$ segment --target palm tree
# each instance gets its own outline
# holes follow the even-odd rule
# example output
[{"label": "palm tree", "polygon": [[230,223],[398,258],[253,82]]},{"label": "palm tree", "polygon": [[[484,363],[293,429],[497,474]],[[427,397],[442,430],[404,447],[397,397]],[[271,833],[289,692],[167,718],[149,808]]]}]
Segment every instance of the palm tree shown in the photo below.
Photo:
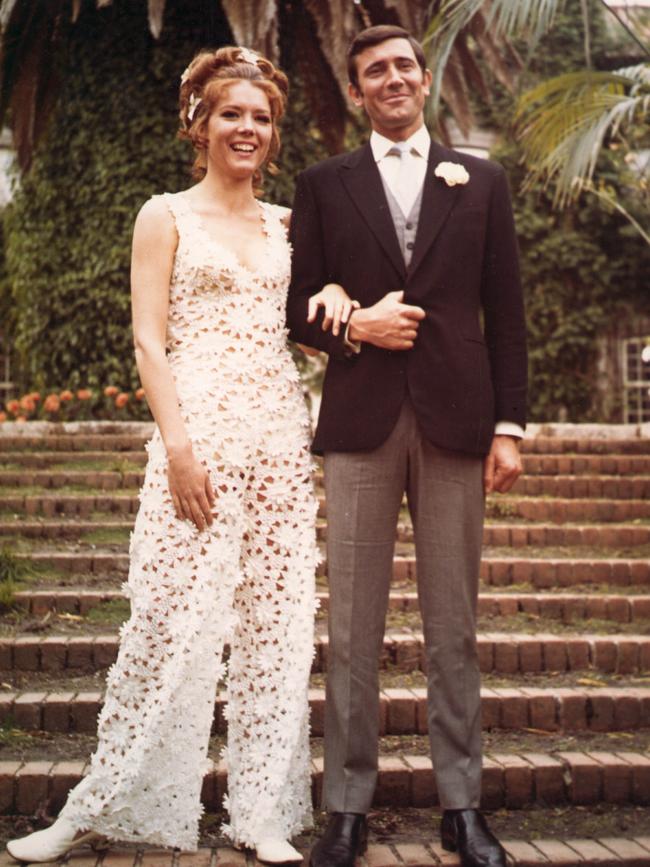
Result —
[{"label": "palm tree", "polygon": [[[589,190],[606,199],[616,208],[623,209],[611,196],[594,186],[593,179],[599,153],[606,142],[647,126],[650,113],[650,64],[646,62],[610,71],[594,71],[591,67],[589,36],[589,3],[581,0],[585,39],[585,68],[546,80],[519,97],[515,118],[515,127],[519,135],[528,169],[527,185],[543,180],[555,184],[556,204],[565,205],[583,190]],[[538,40],[550,27],[564,3],[560,0],[443,0],[430,22],[424,39],[430,54],[445,61],[459,35],[471,28],[480,9],[484,8],[485,26],[498,38],[510,39],[527,35],[532,52]],[[439,73],[434,78],[432,100],[433,116],[439,116],[444,84]],[[597,1],[615,17],[646,55],[650,54],[626,23],[602,0]],[[629,214],[624,212],[649,243],[650,238]]]},{"label": "palm tree", "polygon": [[[279,61],[280,26],[300,28],[293,41],[300,56],[299,66],[317,97],[311,107],[330,151],[342,150],[347,112],[346,98],[347,90],[346,53],[351,38],[364,26],[381,23],[401,24],[417,37],[423,37],[431,20],[447,5],[444,0],[303,0],[299,5],[290,0],[203,0],[206,10],[224,14],[236,43],[249,46]],[[69,27],[75,27],[83,4],[95,3],[98,9],[112,5],[112,0],[48,0],[39,4],[28,0],[0,0],[0,122],[7,118],[11,127],[20,166],[27,169],[34,148],[44,128],[60,87],[55,63],[56,49]],[[436,79],[442,101],[465,135],[473,124],[468,92],[475,89],[487,97],[489,88],[475,56],[482,55],[504,85],[513,91],[520,60],[507,41],[492,28],[482,7],[487,4],[478,1],[467,21],[446,47],[442,60],[435,59]],[[149,28],[154,39],[159,37],[165,25],[165,0],[147,0]],[[446,138],[446,126],[440,121],[441,135]]]}]

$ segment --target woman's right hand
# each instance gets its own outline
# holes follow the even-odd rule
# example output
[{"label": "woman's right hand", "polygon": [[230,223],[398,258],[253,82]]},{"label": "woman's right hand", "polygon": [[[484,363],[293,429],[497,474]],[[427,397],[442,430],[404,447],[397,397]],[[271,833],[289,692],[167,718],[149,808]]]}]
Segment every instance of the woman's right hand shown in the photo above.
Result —
[{"label": "woman's right hand", "polygon": [[190,444],[168,455],[168,475],[169,487],[176,514],[179,519],[192,521],[200,531],[211,525],[213,520],[211,510],[215,503],[216,499],[207,470],[195,457]]}]

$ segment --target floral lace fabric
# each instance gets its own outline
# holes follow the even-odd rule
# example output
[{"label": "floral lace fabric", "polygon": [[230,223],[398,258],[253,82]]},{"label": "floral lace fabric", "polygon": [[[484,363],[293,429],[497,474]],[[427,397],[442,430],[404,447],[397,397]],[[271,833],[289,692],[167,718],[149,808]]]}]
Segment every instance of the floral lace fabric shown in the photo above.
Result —
[{"label": "floral lace fabric", "polygon": [[229,822],[223,830],[235,843],[253,846],[270,826],[287,839],[311,823],[307,690],[313,652],[314,576],[318,553],[315,536],[316,502],[312,488],[308,417],[298,373],[287,346],[284,311],[290,270],[290,250],[280,208],[260,202],[266,242],[258,270],[249,270],[210,236],[182,193],[164,195],[179,235],[170,289],[167,347],[181,409],[196,455],[208,469],[216,497],[213,525],[200,533],[191,522],[176,519],[167,483],[165,450],[158,430],[148,445],[148,461],[130,548],[130,573],[125,587],[131,601],[131,618],[122,626],[119,656],[108,675],[106,696],[89,773],[71,793],[62,813],[78,828],[91,828],[113,839],[195,849],[202,810],[200,798],[217,686],[228,670],[228,742],[223,754],[227,764]]}]

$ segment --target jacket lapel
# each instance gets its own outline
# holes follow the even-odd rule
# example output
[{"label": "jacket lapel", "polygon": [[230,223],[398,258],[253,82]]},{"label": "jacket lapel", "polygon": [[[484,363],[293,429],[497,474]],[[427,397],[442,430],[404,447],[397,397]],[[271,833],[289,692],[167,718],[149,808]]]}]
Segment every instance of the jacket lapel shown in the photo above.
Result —
[{"label": "jacket lapel", "polygon": [[448,186],[443,179],[435,177],[434,172],[436,167],[441,161],[448,160],[454,161],[454,154],[432,141],[430,149],[424,184],[421,209],[418,222],[418,228],[414,245],[413,255],[408,270],[408,276],[409,280],[413,277],[449,215],[452,208],[456,201],[460,187],[456,186]]},{"label": "jacket lapel", "polygon": [[350,154],[348,158],[339,167],[340,177],[354,204],[374,234],[380,246],[387,256],[403,282],[406,277],[406,268],[379,172],[369,144],[366,144],[363,148]]}]

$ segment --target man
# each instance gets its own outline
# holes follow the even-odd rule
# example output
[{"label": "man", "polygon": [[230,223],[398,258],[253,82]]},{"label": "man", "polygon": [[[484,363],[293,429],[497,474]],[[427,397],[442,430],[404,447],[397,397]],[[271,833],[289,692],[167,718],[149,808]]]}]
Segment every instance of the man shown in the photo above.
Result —
[{"label": "man", "polygon": [[[431,140],[423,124],[423,108],[431,80],[420,45],[402,27],[382,26],[366,29],[355,38],[349,52],[350,96],[366,112],[373,128],[369,145],[309,168],[298,178],[292,222],[294,269],[287,307],[292,338],[330,353],[313,450],[323,454],[328,518],[329,641],[323,800],[331,815],[327,831],[311,852],[311,867],[349,867],[365,847],[366,819],[376,785],[378,740],[378,658],[382,646],[398,512],[406,491],[415,537],[418,588],[428,667],[428,728],[442,814],[442,846],[459,852],[464,867],[505,866],[505,854],[479,811],[481,762],[479,672],[474,634],[485,491],[508,491],[522,470],[517,446],[525,423],[526,358],[524,317],[511,206],[504,173],[498,165],[448,150]],[[340,284],[360,305],[339,335],[323,330],[322,318],[307,323],[308,297],[330,282]]]}]

